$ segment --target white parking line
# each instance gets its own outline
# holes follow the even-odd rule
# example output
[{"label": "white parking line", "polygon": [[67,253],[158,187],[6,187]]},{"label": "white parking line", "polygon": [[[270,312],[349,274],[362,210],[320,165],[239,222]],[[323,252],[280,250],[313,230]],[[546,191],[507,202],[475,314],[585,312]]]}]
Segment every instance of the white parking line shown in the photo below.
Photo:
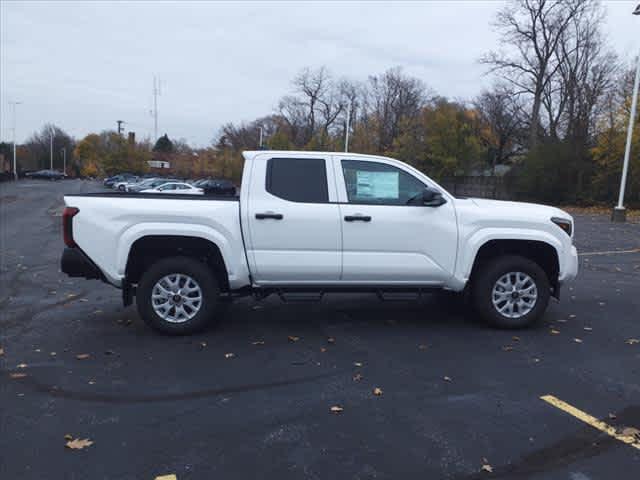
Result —
[{"label": "white parking line", "polygon": [[602,255],[621,254],[640,253],[640,248],[634,248],[636,249],[626,250],[622,250],[604,251],[590,252],[586,252],[578,253],[579,256],[589,256]]}]

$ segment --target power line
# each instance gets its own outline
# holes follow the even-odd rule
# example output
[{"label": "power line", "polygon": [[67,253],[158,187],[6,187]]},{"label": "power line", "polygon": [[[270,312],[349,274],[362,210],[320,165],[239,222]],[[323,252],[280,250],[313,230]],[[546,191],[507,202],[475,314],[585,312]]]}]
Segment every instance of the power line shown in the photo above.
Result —
[{"label": "power line", "polygon": [[122,124],[126,123],[125,121],[121,120],[117,120],[117,131],[119,135],[122,135],[123,130],[122,125]]}]

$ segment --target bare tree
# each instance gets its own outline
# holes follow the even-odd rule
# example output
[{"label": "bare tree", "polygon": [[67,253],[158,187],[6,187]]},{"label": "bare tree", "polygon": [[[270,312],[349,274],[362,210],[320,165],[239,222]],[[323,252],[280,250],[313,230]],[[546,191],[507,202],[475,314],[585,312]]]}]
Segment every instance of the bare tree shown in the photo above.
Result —
[{"label": "bare tree", "polygon": [[501,52],[491,52],[480,60],[491,67],[491,71],[501,74],[504,79],[517,88],[516,92],[531,94],[531,110],[529,130],[529,148],[536,147],[540,131],[540,114],[545,90],[560,67],[561,61],[557,54],[559,44],[572,22],[595,0],[512,0],[510,4],[499,12],[495,24],[501,35],[501,43],[516,51],[512,53]]},{"label": "bare tree", "polygon": [[424,84],[418,79],[404,75],[399,67],[385,71],[381,76],[369,76],[368,108],[367,116],[372,115],[374,122],[378,129],[378,151],[385,151],[391,148],[393,140],[398,135],[402,120],[416,117],[419,113],[421,108],[425,105],[427,94]]},{"label": "bare tree", "polygon": [[474,106],[478,114],[481,125],[479,135],[488,152],[490,166],[495,173],[495,165],[507,163],[513,157],[522,152],[523,134],[524,127],[522,106],[517,95],[503,86],[497,86],[490,90],[482,92],[474,101]]}]

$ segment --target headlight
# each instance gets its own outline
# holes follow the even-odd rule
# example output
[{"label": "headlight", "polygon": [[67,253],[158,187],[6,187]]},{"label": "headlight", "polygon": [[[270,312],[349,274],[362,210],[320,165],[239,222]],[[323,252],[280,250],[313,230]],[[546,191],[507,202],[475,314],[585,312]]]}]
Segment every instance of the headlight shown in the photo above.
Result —
[{"label": "headlight", "polygon": [[570,220],[563,218],[555,217],[551,217],[551,221],[559,227],[570,237],[571,237],[572,233],[572,223]]}]

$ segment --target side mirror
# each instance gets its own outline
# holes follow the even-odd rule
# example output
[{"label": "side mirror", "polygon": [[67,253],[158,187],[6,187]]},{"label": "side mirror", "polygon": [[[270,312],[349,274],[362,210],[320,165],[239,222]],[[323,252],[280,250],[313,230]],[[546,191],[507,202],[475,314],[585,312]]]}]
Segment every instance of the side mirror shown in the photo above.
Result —
[{"label": "side mirror", "polygon": [[433,188],[427,187],[423,190],[422,200],[423,198],[423,206],[436,207],[443,205],[447,200],[442,196],[441,192]]}]

